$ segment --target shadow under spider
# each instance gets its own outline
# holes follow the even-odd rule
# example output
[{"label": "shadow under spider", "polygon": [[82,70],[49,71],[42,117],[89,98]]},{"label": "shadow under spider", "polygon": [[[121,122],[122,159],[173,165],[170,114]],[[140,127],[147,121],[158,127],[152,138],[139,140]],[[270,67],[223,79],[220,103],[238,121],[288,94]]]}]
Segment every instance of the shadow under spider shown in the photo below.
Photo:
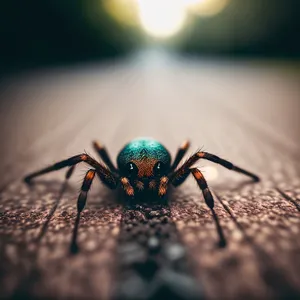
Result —
[{"label": "shadow under spider", "polygon": [[45,234],[48,228],[50,222],[63,196],[67,188],[68,184],[67,180],[65,180],[62,185],[60,190],[53,207],[51,209],[48,215],[47,216],[46,220],[42,227],[38,236],[36,240],[37,243],[40,243],[41,240]]}]

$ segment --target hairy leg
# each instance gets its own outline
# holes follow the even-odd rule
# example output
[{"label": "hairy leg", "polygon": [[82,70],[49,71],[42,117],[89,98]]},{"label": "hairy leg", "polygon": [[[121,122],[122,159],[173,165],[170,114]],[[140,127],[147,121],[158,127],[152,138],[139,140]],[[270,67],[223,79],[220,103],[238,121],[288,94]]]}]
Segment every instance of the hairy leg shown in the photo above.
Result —
[{"label": "hairy leg", "polygon": [[72,238],[70,249],[71,253],[77,253],[78,251],[77,238],[78,230],[80,219],[80,214],[84,208],[86,203],[88,193],[90,189],[96,173],[96,170],[92,169],[91,169],[87,171],[82,184],[80,193],[78,197],[77,204],[77,216],[75,222]]},{"label": "hairy leg", "polygon": [[94,149],[96,150],[100,157],[107,166],[111,171],[117,173],[118,171],[112,162],[111,158],[110,157],[106,148],[98,142],[96,141],[94,141],[93,144]]},{"label": "hairy leg", "polygon": [[190,142],[187,140],[182,143],[182,144],[178,149],[173,163],[171,167],[171,171],[174,171],[177,167],[180,162],[188,150],[190,146]]},{"label": "hairy leg", "polygon": [[[27,184],[28,183],[34,178],[38,176],[40,176],[69,166],[70,167],[77,165],[79,163],[84,162],[93,167],[97,173],[104,184],[113,189],[117,187],[117,176],[115,175],[109,170],[104,166],[99,163],[87,154],[81,154],[74,156],[65,160],[63,160],[43,169],[40,170],[30,174],[25,177],[24,180]],[[70,169],[71,174],[72,173],[74,169]]]},{"label": "hairy leg", "polygon": [[202,192],[205,202],[210,209],[212,213],[216,226],[219,237],[219,246],[221,247],[225,247],[226,245],[226,241],[221,227],[219,222],[218,217],[214,210],[214,201],[213,196],[202,173],[199,169],[195,168],[190,168],[192,169],[189,169],[187,175],[186,173],[184,179],[182,179],[182,177],[173,178],[171,182],[174,186],[178,186],[178,182],[179,184],[181,183],[187,178],[189,174],[192,174]]},{"label": "hairy leg", "polygon": [[193,155],[177,170],[173,172],[174,173],[169,176],[172,180],[176,178],[179,183],[179,178],[182,178],[182,180],[178,185],[183,182],[189,173],[189,169],[200,159],[205,159],[221,165],[226,168],[243,174],[250,177],[255,181],[259,181],[259,177],[256,175],[250,172],[236,166],[232,164],[232,163],[217,156],[206,152],[198,151],[200,152],[197,152]]}]

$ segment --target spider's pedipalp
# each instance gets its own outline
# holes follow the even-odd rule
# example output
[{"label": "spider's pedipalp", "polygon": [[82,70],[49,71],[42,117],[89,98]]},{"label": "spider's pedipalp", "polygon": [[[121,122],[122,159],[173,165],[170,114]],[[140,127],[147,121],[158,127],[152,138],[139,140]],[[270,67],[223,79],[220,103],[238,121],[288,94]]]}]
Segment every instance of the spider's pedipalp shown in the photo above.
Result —
[{"label": "spider's pedipalp", "polygon": [[131,184],[130,183],[129,179],[125,177],[122,177],[120,180],[123,188],[127,196],[132,197],[134,196],[134,190]]},{"label": "spider's pedipalp", "polygon": [[162,197],[166,195],[169,182],[169,178],[165,176],[163,176],[160,180],[159,185],[158,194],[161,198]]}]

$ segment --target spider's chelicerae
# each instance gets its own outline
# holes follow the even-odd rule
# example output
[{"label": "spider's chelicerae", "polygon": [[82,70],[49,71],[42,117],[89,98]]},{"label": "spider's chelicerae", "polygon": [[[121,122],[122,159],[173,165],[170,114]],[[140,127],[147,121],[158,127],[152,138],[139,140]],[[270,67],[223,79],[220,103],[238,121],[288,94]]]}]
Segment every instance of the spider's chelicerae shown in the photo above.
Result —
[{"label": "spider's chelicerae", "polygon": [[67,167],[70,167],[66,174],[67,180],[72,174],[77,163],[84,162],[92,167],[86,172],[78,199],[77,203],[78,213],[78,218],[86,203],[87,195],[96,174],[103,183],[111,189],[115,189],[120,185],[128,197],[133,198],[138,194],[153,191],[157,196],[162,197],[166,195],[169,185],[178,186],[183,183],[190,174],[194,177],[203,194],[206,203],[211,210],[215,220],[220,237],[220,242],[224,244],[224,238],[216,215],[214,209],[214,199],[205,179],[201,171],[193,166],[199,159],[205,159],[221,165],[226,168],[243,174],[249,176],[255,181],[259,181],[259,177],[249,172],[234,165],[230,162],[210,153],[199,151],[194,154],[179,167],[178,166],[191,144],[186,140],[177,151],[174,161],[171,163],[171,157],[169,152],[162,144],[155,140],[148,138],[138,138],[127,144],[119,153],[117,157],[117,161],[118,169],[114,166],[106,149],[97,142],[92,143],[95,149],[105,164],[99,163],[87,154],[80,154],[56,163],[53,165],[28,175],[24,180],[28,183],[35,177]]}]

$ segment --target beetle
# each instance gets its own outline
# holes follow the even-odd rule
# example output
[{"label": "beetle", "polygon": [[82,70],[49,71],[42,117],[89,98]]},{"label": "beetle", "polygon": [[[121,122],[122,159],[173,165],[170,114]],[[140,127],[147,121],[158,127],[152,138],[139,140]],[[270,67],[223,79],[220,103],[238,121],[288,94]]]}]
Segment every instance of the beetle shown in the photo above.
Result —
[{"label": "beetle", "polygon": [[225,244],[225,240],[214,209],[214,201],[213,196],[201,171],[193,166],[199,159],[205,159],[221,165],[226,168],[243,174],[250,177],[255,181],[259,181],[259,177],[252,173],[236,166],[230,162],[215,155],[202,151],[198,151],[191,156],[179,167],[179,165],[190,146],[190,141],[184,141],[178,149],[173,162],[172,162],[170,153],[161,143],[151,138],[138,138],[126,144],[117,156],[117,164],[118,168],[115,167],[105,147],[95,141],[92,143],[94,148],[104,163],[100,163],[89,155],[85,153],[74,156],[56,163],[50,166],[28,175],[24,179],[26,183],[30,183],[33,178],[54,171],[67,167],[69,168],[66,174],[66,179],[70,178],[77,164],[83,162],[93,167],[86,172],[81,188],[77,203],[78,218],[85,206],[88,193],[96,174],[102,183],[111,189],[115,189],[120,185],[128,199],[132,199],[138,194],[142,195],[153,191],[159,198],[163,198],[166,194],[170,185],[176,187],[183,183],[191,173],[203,194],[205,202],[212,212],[213,216],[216,221],[221,243]]}]

